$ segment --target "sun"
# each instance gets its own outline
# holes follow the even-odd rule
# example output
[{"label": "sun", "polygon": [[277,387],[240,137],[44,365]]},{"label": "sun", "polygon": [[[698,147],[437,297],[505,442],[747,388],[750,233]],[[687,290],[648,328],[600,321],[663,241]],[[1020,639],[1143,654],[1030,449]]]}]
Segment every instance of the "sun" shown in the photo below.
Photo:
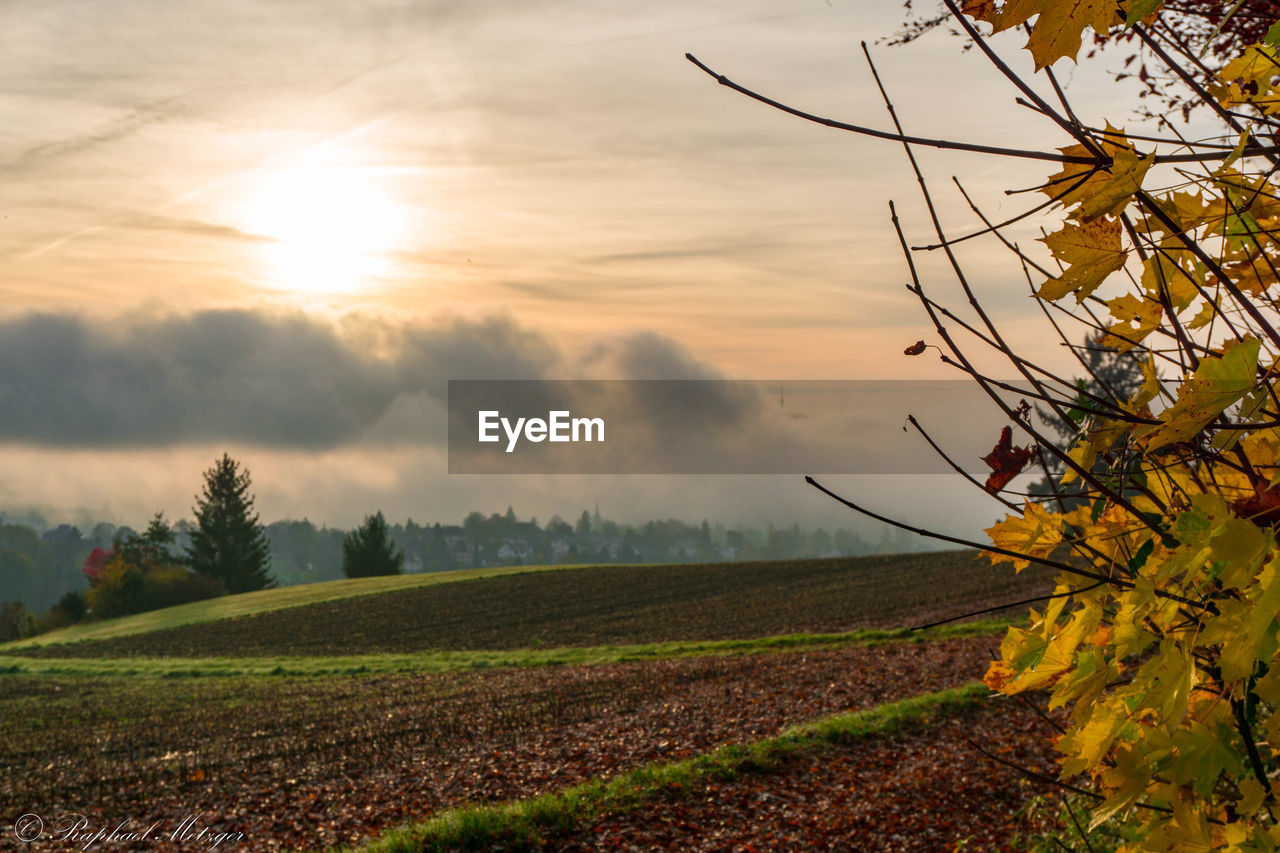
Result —
[{"label": "sun", "polygon": [[395,247],[402,218],[397,208],[368,170],[346,166],[309,165],[283,168],[263,174],[251,190],[244,213],[246,231],[268,239],[262,249],[267,281],[272,288],[301,293],[338,293],[361,290],[373,280],[386,274],[390,265],[387,252]]}]

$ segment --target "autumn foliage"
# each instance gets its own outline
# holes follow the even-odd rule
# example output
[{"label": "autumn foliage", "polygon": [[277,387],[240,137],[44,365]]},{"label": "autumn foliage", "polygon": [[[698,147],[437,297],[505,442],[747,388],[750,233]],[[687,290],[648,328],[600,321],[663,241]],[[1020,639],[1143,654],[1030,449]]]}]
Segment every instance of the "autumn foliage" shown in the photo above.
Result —
[{"label": "autumn foliage", "polygon": [[174,536],[158,514],[143,535],[131,534],[117,540],[110,549],[94,548],[81,566],[90,586],[84,601],[95,618],[108,618],[163,608],[223,595],[227,592],[217,580],[188,571],[169,549]]},{"label": "autumn foliage", "polygon": [[[1070,714],[1056,745],[1061,780],[1092,801],[1092,823],[1120,825],[1135,849],[1272,851],[1280,847],[1280,546],[1280,364],[1280,180],[1280,9],[1265,3],[1169,4],[1156,0],[944,0],[953,24],[1059,140],[1036,152],[914,136],[903,130],[873,66],[897,133],[817,117],[756,94],[693,60],[722,84],[804,120],[903,143],[920,183],[936,242],[913,249],[895,212],[892,219],[913,280],[909,287],[932,322],[944,363],[973,378],[1009,420],[987,461],[990,477],[971,481],[1006,506],[1006,517],[988,530],[990,559],[1021,571],[1034,564],[1058,570],[1056,589],[1032,610],[1029,625],[1010,629],[985,680],[998,693],[1048,696],[1048,706]],[[1028,277],[1045,315],[1088,379],[1042,367],[1011,348],[971,288],[912,151],[922,145],[1046,162],[1041,202],[1008,222],[994,223],[968,193],[963,194],[984,227],[962,237],[987,236],[1012,253],[1011,287]],[[1069,101],[1052,68],[1095,44],[1121,40],[1140,45],[1178,101],[1216,119],[1217,128],[1192,134],[1167,118],[1132,135]],[[912,259],[920,250],[944,253],[972,315],[964,317],[941,302]],[[1001,354],[1030,389],[1027,395],[1056,425],[1035,420],[1031,403],[1009,404],[1009,389],[966,351],[977,345]],[[1088,346],[1103,346],[1143,378],[1139,388],[1116,394],[1083,357]],[[1188,15],[1218,22],[1227,40],[1206,33],[1200,44],[1235,44],[1235,56],[1212,56],[1187,48]],[[988,39],[1005,31],[1024,37],[1036,74],[1027,78],[1013,70]],[[1010,489],[1034,459],[1041,471],[1058,470],[1057,494],[1035,495]],[[1030,251],[1009,235],[1009,226],[1049,210],[1041,249]],[[815,486],[862,513],[882,517],[811,479]],[[924,352],[923,342],[907,348],[907,356]],[[1246,31],[1262,41],[1242,47]],[[945,438],[929,442],[944,454]]]},{"label": "autumn foliage", "polygon": [[[1215,74],[1167,45],[1171,71],[1220,118],[1223,136],[1202,142],[1129,136],[1113,126],[1087,127],[1065,101],[1048,113],[1073,140],[1043,188],[1064,216],[1043,241],[1058,269],[1039,268],[1036,296],[1105,335],[1101,345],[1141,359],[1145,383],[1128,399],[1094,394],[1067,449],[1054,448],[1029,419],[1014,419],[1042,453],[1062,456],[1062,487],[1083,480],[1090,501],[1071,509],[1056,500],[1013,502],[1007,518],[990,528],[991,558],[1020,570],[1033,563],[1059,567],[1058,587],[1026,626],[1009,630],[986,684],[1005,695],[1047,690],[1050,708],[1068,707],[1071,721],[1057,743],[1062,778],[1084,777],[1095,800],[1092,822],[1124,821],[1144,850],[1275,850],[1280,844],[1275,776],[1280,767],[1280,566],[1275,532],[1280,516],[1280,406],[1276,374],[1280,345],[1275,308],[1280,200],[1274,178],[1280,154],[1269,142],[1280,107],[1279,27]],[[962,13],[997,32],[1025,25],[1037,71],[1078,53],[1085,33],[1157,39],[1160,0],[1070,3],[1014,0],[1000,4],[970,1]],[[990,487],[1005,488],[1016,468],[1007,427],[993,455]],[[1033,374],[1035,393],[1060,413],[1070,406],[1053,375]]]}]

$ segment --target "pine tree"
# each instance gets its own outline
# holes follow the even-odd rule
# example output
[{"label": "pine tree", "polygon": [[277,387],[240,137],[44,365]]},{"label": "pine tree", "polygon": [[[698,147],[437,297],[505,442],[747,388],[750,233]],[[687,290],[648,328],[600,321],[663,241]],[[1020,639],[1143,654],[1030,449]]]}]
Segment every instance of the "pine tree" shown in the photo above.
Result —
[{"label": "pine tree", "polygon": [[348,578],[401,574],[404,554],[394,546],[389,535],[389,528],[381,511],[366,517],[363,524],[346,535],[343,542],[343,572]]},{"label": "pine tree", "polygon": [[221,581],[229,593],[247,592],[274,586],[274,580],[268,573],[269,547],[265,531],[253,509],[253,496],[249,494],[251,480],[248,470],[241,470],[236,462],[225,453],[221,460],[204,473],[205,485],[194,509],[197,525],[186,552],[188,563],[193,570]]},{"label": "pine tree", "polygon": [[[1124,352],[1106,348],[1103,335],[1093,335],[1077,350],[1088,376],[1075,379],[1079,394],[1075,407],[1069,410],[1069,420],[1063,421],[1046,408],[1037,404],[1036,411],[1047,430],[1057,436],[1056,445],[1065,451],[1071,448],[1080,434],[1092,425],[1086,414],[1094,407],[1089,398],[1129,400],[1144,384],[1143,366],[1150,352],[1141,346]],[[1065,507],[1073,507],[1087,502],[1088,484],[1079,479],[1068,485],[1062,485],[1061,480],[1068,467],[1060,460],[1045,453],[1045,462],[1048,476],[1030,485],[1028,491],[1032,495],[1053,497]],[[1091,473],[1107,477],[1108,466],[1105,460],[1098,460],[1091,467]]]}]

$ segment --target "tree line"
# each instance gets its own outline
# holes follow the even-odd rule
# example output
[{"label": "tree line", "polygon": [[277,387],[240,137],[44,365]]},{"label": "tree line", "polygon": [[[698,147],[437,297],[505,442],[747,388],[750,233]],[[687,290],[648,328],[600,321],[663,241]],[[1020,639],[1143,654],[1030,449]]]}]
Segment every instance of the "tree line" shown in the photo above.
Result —
[{"label": "tree line", "polygon": [[264,526],[255,510],[249,472],[226,454],[204,473],[203,487],[193,506],[194,519],[171,523],[158,512],[142,532],[101,522],[86,533],[67,523],[44,529],[0,519],[0,641],[89,619],[108,618],[268,587],[378,575],[514,565],[593,563],[674,563],[845,556],[912,551],[918,543],[900,531],[881,530],[879,538],[866,538],[851,530],[766,525],[733,527],[666,519],[631,526],[584,511],[572,524],[555,515],[542,526],[537,519],[519,520],[510,506],[505,514],[470,512],[460,524],[389,523],[381,512],[374,512],[352,531],[315,525],[307,520],[282,520]]}]

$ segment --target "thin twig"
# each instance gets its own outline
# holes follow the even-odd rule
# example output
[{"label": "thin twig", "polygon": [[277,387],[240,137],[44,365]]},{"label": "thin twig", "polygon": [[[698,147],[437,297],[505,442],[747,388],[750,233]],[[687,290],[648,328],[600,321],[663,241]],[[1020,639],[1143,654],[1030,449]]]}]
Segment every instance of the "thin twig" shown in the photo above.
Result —
[{"label": "thin twig", "polygon": [[920,631],[979,615],[1053,599],[1072,596],[1104,586],[1108,581],[1098,581],[1091,585],[1077,589],[1071,589],[1066,592],[1041,595],[966,613],[961,615],[939,620],[910,628],[911,631]]}]

